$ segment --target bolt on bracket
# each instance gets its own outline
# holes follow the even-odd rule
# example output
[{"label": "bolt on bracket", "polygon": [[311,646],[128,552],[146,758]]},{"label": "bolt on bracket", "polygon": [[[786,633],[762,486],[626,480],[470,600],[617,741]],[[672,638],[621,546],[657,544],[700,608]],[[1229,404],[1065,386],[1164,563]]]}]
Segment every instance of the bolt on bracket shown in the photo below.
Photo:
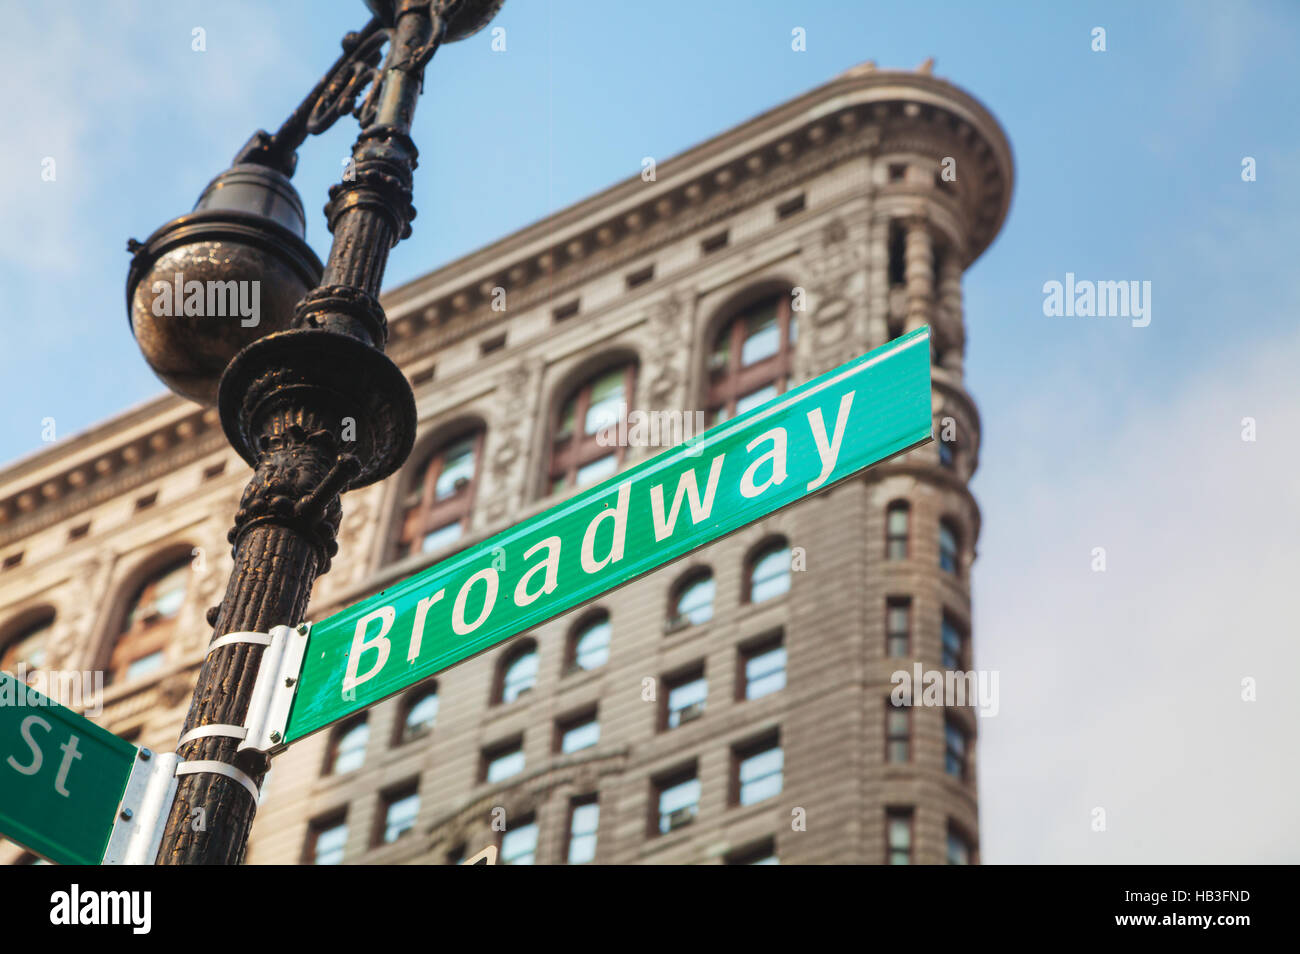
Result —
[{"label": "bolt on bracket", "polygon": [[270,642],[262,654],[245,723],[247,734],[238,747],[238,751],[250,750],[271,754],[282,750],[288,745],[284,741],[288,718],[297,688],[305,655],[311,623],[295,626],[275,626],[270,631]]},{"label": "bolt on bracket", "polygon": [[139,748],[118,809],[102,861],[103,865],[153,865],[160,848],[163,834],[177,791],[175,770],[180,758],[175,753],[157,754],[146,748]]}]

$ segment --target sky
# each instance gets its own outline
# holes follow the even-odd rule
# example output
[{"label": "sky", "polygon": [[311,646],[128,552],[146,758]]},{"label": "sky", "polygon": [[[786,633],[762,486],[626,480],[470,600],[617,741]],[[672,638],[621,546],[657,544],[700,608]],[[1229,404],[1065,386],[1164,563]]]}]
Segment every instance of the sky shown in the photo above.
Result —
[{"label": "sky", "polygon": [[[1004,126],[1015,154],[1016,188],[1002,235],[966,274],[967,381],[984,421],[980,468],[972,486],[984,517],[973,574],[976,666],[1000,672],[1000,713],[980,721],[981,858],[985,862],[1300,862],[1296,731],[1300,698],[1290,681],[1300,662],[1291,596],[1300,555],[1296,375],[1300,354],[1300,282],[1292,262],[1300,213],[1300,99],[1292,65],[1300,39],[1300,5],[1288,2],[1009,3],[728,0],[662,0],[652,6],[579,0],[509,0],[493,25],[506,29],[506,51],[493,53],[488,32],[440,51],[430,70],[413,131],[421,150],[413,236],[391,253],[386,286],[404,282],[640,171],[642,156],[666,158],[867,61],[907,70],[934,56],[936,73],[978,97]],[[125,311],[126,242],[185,212],[256,127],[275,128],[337,55],[339,37],[367,20],[360,1],[316,0],[45,3],[5,0],[0,167],[0,462],[41,451],[49,417],[60,440],[162,392],[131,339]],[[1151,282],[1151,322],[1045,316],[1043,284],[1081,279]],[[320,210],[355,135],[350,120],[302,147],[295,183],[307,206],[309,240],[323,260],[329,239]],[[805,29],[806,51],[791,50],[794,28]],[[1254,159],[1255,181],[1242,181],[1245,158]],[[197,26],[207,49],[192,49]]]}]

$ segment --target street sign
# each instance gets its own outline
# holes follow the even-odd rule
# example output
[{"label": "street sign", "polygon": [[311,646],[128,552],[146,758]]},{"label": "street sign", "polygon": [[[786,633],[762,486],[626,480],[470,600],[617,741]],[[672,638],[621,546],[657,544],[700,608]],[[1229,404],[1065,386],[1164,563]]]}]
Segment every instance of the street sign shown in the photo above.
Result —
[{"label": "street sign", "polygon": [[293,742],[443,670],[898,453],[931,438],[929,329],[925,326],[650,459],[313,625],[283,741]]},{"label": "street sign", "polygon": [[63,864],[101,864],[124,791],[137,758],[137,747],[30,688],[7,672],[0,672],[0,834],[51,860]]}]

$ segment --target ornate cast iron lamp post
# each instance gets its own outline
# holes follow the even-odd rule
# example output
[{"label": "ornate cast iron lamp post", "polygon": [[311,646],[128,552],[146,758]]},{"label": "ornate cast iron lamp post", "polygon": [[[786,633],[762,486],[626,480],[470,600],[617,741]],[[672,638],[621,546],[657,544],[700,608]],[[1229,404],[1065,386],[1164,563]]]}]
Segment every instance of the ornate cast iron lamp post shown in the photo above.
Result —
[{"label": "ornate cast iron lamp post", "polygon": [[[490,21],[504,0],[366,0],[374,18],[359,32],[345,36],[342,56],[276,133],[256,132],[229,168],[207,187],[193,212],[166,224],[143,243],[133,242],[126,296],[133,332],[148,363],[174,392],[217,407],[227,439],[254,470],[229,534],[235,565],[222,602],[207,612],[214,638],[236,632],[261,632],[303,620],[314,581],[336,555],[341,493],[383,479],[401,466],[412,446],[417,416],[405,375],[383,353],[388,329],[378,296],[390,247],[410,233],[412,178],[418,152],[408,133],[426,65],[442,43],[470,37]],[[262,645],[235,641],[208,652],[182,732],[183,740],[202,726],[214,727],[177,746],[182,760],[222,762],[260,784],[270,764],[267,755],[237,751],[238,739],[220,732],[245,721]],[[157,864],[237,863],[242,860],[256,806],[253,794],[235,776],[209,772],[182,775]],[[306,217],[291,180],[299,144],[351,112],[361,125],[348,174],[331,189],[326,214],[334,242],[324,268],[304,241]],[[233,282],[260,282],[255,325],[234,316],[186,315],[177,307],[157,309],[154,289],[175,281],[225,289]],[[207,821],[201,828],[193,823],[200,808]]]}]

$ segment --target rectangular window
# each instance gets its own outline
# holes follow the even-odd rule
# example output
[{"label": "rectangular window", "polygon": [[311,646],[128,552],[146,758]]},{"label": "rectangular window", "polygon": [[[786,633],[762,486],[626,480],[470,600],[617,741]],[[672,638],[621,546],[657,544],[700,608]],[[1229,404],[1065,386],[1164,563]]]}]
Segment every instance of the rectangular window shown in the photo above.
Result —
[{"label": "rectangular window", "polygon": [[384,823],[381,835],[381,844],[391,844],[413,829],[418,814],[420,801],[418,792],[411,786],[400,791],[383,796],[384,810]]},{"label": "rectangular window", "polygon": [[525,758],[521,740],[515,740],[484,751],[483,758],[483,780],[489,783],[494,783],[511,777],[523,771],[525,764]]},{"label": "rectangular window", "polygon": [[743,807],[779,795],[783,786],[783,752],[777,737],[769,737],[757,743],[752,743],[733,750],[734,779],[733,784],[737,795],[736,802]]},{"label": "rectangular window", "polygon": [[164,661],[164,653],[161,649],[141,657],[129,663],[125,672],[125,679],[130,680],[140,678],[158,671],[162,668]]},{"label": "rectangular window", "polygon": [[886,815],[887,862],[892,865],[907,865],[912,863],[912,844],[913,812],[911,808],[888,808]]},{"label": "rectangular window", "polygon": [[779,638],[774,642],[769,641],[749,649],[742,649],[741,698],[748,700],[757,699],[784,689],[786,682],[786,650]]},{"label": "rectangular window", "polygon": [[774,840],[769,838],[756,844],[748,846],[725,856],[725,864],[736,866],[765,865],[778,865],[779,861],[775,851]]},{"label": "rectangular window", "polygon": [[420,549],[424,553],[431,553],[451,545],[461,538],[463,530],[462,521],[458,520],[437,528],[424,535]]},{"label": "rectangular window", "polygon": [[701,252],[706,255],[721,249],[727,246],[729,239],[729,233],[726,231],[715,234],[704,239],[701,243]]},{"label": "rectangular window", "polygon": [[700,717],[704,711],[707,694],[707,681],[702,667],[674,679],[665,680],[667,688],[664,728],[672,729]]},{"label": "rectangular window", "polygon": [[886,699],[886,761],[890,763],[906,763],[910,761],[911,711],[909,707],[893,704],[892,700]]},{"label": "rectangular window", "polygon": [[700,795],[700,783],[693,765],[688,771],[654,782],[655,793],[656,821],[654,830],[659,834],[665,834],[692,823],[698,815],[698,806]]},{"label": "rectangular window", "polygon": [[965,638],[962,631],[951,617],[945,614],[942,623],[942,663],[945,669],[959,670],[964,667],[965,649]]},{"label": "rectangular window", "polygon": [[580,303],[578,299],[574,300],[554,309],[553,314],[553,321],[560,322],[575,316],[578,312]]},{"label": "rectangular window", "polygon": [[965,730],[950,718],[945,722],[945,770],[948,775],[955,777],[964,781],[967,777],[967,764],[968,738]]},{"label": "rectangular window", "polygon": [[314,821],[310,826],[306,856],[308,863],[316,865],[336,865],[342,862],[347,835],[347,826],[345,816],[335,816],[331,818]]},{"label": "rectangular window", "polygon": [[887,653],[890,658],[899,658],[908,656],[910,652],[911,612],[911,600],[907,598],[890,598],[887,602]]},{"label": "rectangular window", "polygon": [[489,355],[505,347],[507,336],[505,332],[497,335],[480,342],[480,355],[485,356]]},{"label": "rectangular window", "polygon": [[528,817],[509,829],[503,834],[500,851],[500,863],[507,865],[535,865],[538,836],[538,827],[533,817]]},{"label": "rectangular window", "polygon": [[635,272],[631,273],[626,276],[626,288],[631,289],[647,283],[653,279],[654,275],[654,265],[649,265]]},{"label": "rectangular window", "polygon": [[777,207],[777,219],[784,219],[794,215],[802,211],[805,207],[805,195],[801,193],[781,203]]},{"label": "rectangular window", "polygon": [[594,746],[598,743],[600,736],[600,725],[595,711],[593,710],[576,717],[561,721],[556,725],[559,743],[559,751],[565,755]]},{"label": "rectangular window", "polygon": [[947,862],[951,865],[968,865],[972,863],[973,850],[970,841],[950,821],[947,836]]},{"label": "rectangular window", "polygon": [[581,799],[572,800],[570,808],[567,862],[571,864],[585,864],[594,860],[596,848],[599,817],[599,805],[594,795]]}]

